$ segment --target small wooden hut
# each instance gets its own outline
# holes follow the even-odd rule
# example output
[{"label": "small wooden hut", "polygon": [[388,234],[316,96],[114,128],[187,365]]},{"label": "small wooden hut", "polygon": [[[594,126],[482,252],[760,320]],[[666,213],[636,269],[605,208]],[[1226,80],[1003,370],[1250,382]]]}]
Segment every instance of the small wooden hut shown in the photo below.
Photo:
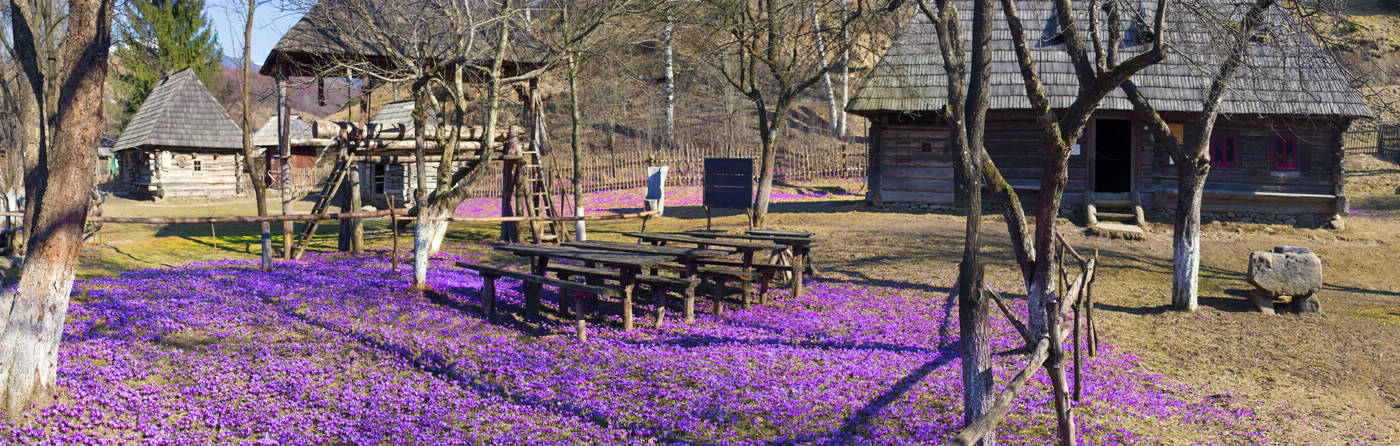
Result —
[{"label": "small wooden hut", "polygon": [[[311,125],[298,116],[293,115],[289,119],[288,131],[289,137],[289,180],[293,191],[303,192],[311,190],[329,175],[330,165],[335,155],[331,143],[324,140],[318,140],[313,137]],[[279,130],[277,116],[272,116],[254,134],[252,138],[253,145],[263,154],[268,188],[281,189],[281,157],[277,156],[279,148]]]},{"label": "small wooden hut", "polygon": [[240,153],[242,148],[242,131],[192,71],[188,69],[167,76],[152,91],[118,139],[114,149],[120,167],[118,189],[139,198],[186,198],[203,199],[236,197],[245,194],[239,178],[244,161]]},{"label": "small wooden hut", "polygon": [[[1343,74],[1286,9],[1274,7],[1247,53],[1245,66],[1223,102],[1211,145],[1212,168],[1206,185],[1203,210],[1207,217],[1316,225],[1348,210],[1343,191],[1342,136],[1353,120],[1373,115]],[[948,129],[940,116],[947,103],[946,79],[934,29],[924,16],[915,13],[850,102],[848,111],[870,118],[868,201],[877,204],[954,206],[956,154],[948,150]],[[1162,216],[1175,210],[1177,169],[1164,146],[1155,141],[1120,90],[1104,99],[1069,162],[1069,182],[1064,194],[1064,209],[1095,222],[1094,212],[1125,216],[1140,223],[1145,212]],[[1004,175],[1029,206],[1039,191],[1044,143],[1027,99],[1006,22],[997,19],[990,48],[993,62],[985,149]],[[1169,13],[1165,31],[1172,48],[1164,61],[1136,73],[1133,80],[1183,140],[1186,127],[1201,118],[1202,99],[1220,60],[1217,38],[1197,14]],[[1076,98],[1077,80],[1063,41],[1058,40],[1054,3],[1022,0],[1017,4],[1033,44],[1032,52],[1053,107],[1065,108]],[[1131,2],[1121,50],[1124,59],[1151,46],[1150,25],[1136,17],[1153,17],[1154,2]],[[964,40],[971,34],[970,18],[963,16]],[[971,4],[960,0],[957,7],[971,11]],[[1234,8],[1239,3],[1225,2],[1217,7]],[[1082,2],[1075,14],[1086,16]]]}]

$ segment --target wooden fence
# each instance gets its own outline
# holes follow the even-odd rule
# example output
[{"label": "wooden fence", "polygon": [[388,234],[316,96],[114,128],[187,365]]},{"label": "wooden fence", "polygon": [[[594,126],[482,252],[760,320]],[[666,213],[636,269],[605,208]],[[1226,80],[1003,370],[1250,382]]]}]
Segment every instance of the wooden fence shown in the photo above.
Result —
[{"label": "wooden fence", "polygon": [[[592,152],[585,155],[582,167],[583,188],[586,193],[611,190],[646,187],[648,166],[669,166],[668,186],[688,186],[701,184],[703,180],[703,161],[707,158],[753,158],[757,164],[760,157],[758,148],[746,149],[727,147],[682,147],[674,149],[633,150],[614,152]],[[794,181],[824,178],[841,178],[864,177],[866,171],[867,149],[862,138],[832,139],[807,144],[803,147],[780,147],[777,157],[775,179],[779,181]],[[567,148],[556,148],[545,157],[545,166],[549,171],[551,183],[556,190],[566,187],[573,175],[572,158]],[[500,171],[496,170],[485,177],[472,189],[471,196],[478,198],[494,198],[500,195],[502,178]]]},{"label": "wooden fence", "polygon": [[1378,124],[1362,128],[1355,128],[1346,132],[1343,137],[1343,148],[1346,154],[1355,154],[1372,155],[1382,159],[1400,163],[1400,124]]}]

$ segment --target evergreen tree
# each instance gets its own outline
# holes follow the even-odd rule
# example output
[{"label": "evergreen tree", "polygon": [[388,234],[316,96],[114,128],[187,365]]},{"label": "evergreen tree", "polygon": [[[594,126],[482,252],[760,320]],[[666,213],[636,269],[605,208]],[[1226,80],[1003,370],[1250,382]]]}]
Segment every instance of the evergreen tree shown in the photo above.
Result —
[{"label": "evergreen tree", "polygon": [[217,39],[204,12],[204,0],[130,0],[126,8],[125,19],[118,30],[119,44],[116,52],[121,66],[117,71],[118,95],[123,97],[124,103],[119,113],[119,127],[123,127],[140,107],[153,88],[168,74],[191,67],[203,83],[213,90],[223,85],[221,65],[222,55]]}]

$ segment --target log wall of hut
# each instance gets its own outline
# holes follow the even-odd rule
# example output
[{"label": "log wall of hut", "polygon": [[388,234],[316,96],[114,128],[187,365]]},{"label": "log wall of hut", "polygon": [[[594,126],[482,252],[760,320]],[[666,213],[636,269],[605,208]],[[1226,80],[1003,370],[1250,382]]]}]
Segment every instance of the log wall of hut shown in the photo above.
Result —
[{"label": "log wall of hut", "polygon": [[[1208,178],[1203,208],[1204,212],[1326,216],[1347,212],[1340,161],[1342,152],[1341,136],[1350,124],[1345,119],[1300,117],[1276,118],[1248,117],[1221,117],[1213,136],[1234,138],[1236,157],[1234,164],[1216,164]],[[907,203],[955,206],[956,156],[948,145],[948,127],[936,118],[907,115],[884,115],[872,120],[869,143],[868,200],[874,204]],[[986,141],[988,153],[1031,211],[1039,191],[1044,147],[1039,127],[1027,114],[992,112],[987,125]],[[1165,147],[1153,140],[1144,125],[1125,112],[1104,112],[1097,119],[1111,119],[1131,125],[1131,190],[1139,194],[1143,207],[1160,215],[1174,212],[1178,175]],[[1082,211],[1086,192],[1098,184],[1094,170],[1098,148],[1095,136],[1101,121],[1095,120],[1086,131],[1078,150],[1069,160],[1069,181],[1063,197],[1064,210]],[[1277,138],[1295,143],[1296,167],[1280,169],[1271,154]],[[1168,122],[1186,123],[1195,118],[1188,114],[1164,115]]]},{"label": "log wall of hut", "polygon": [[[387,199],[391,197],[396,207],[405,207],[414,203],[417,186],[417,165],[411,162],[403,163],[388,161],[367,161],[358,164],[357,170],[363,203],[383,209],[388,207]],[[430,193],[436,190],[439,161],[434,160],[423,163],[427,181],[425,193]],[[458,161],[457,167],[465,167],[471,163],[467,161]]]},{"label": "log wall of hut", "polygon": [[122,152],[121,173],[121,188],[136,197],[157,199],[176,198],[229,198],[241,196],[245,193],[240,180],[242,165],[241,155],[228,152],[202,152],[174,149],[134,149]]}]

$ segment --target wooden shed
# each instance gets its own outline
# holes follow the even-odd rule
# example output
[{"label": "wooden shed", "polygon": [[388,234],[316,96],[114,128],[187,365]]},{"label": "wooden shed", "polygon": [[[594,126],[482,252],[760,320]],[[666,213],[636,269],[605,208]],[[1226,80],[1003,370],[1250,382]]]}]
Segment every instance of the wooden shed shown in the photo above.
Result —
[{"label": "wooden shed", "polygon": [[[1342,136],[1353,120],[1373,115],[1343,74],[1286,10],[1274,7],[1248,52],[1246,66],[1226,97],[1213,133],[1212,168],[1206,187],[1203,209],[1208,218],[1245,219],[1270,222],[1312,224],[1349,210],[1343,191]],[[957,156],[946,145],[948,129],[939,116],[947,101],[946,80],[934,28],[921,13],[914,15],[849,104],[848,111],[870,118],[868,202],[953,207]],[[1177,172],[1166,149],[1155,142],[1121,91],[1115,91],[1103,102],[1071,158],[1063,213],[1111,212],[1120,215],[1163,215],[1174,210]],[[991,44],[992,66],[986,147],[992,159],[1029,207],[1039,189],[1044,141],[1029,109],[1006,21],[996,20]],[[1218,34],[1182,5],[1174,5],[1165,28],[1171,48],[1164,61],[1140,72],[1132,78],[1181,138],[1185,124],[1199,120],[1203,97],[1220,60]],[[1018,1],[1034,56],[1054,108],[1067,108],[1077,95],[1077,81],[1063,42],[1058,40],[1053,1]],[[1120,50],[1125,58],[1149,48],[1153,38],[1144,19],[1154,16],[1155,2],[1133,1],[1124,4],[1137,9],[1124,14],[1125,38]],[[963,16],[964,39],[970,38],[970,16]],[[959,1],[958,8],[970,12],[971,2]],[[1219,7],[1232,8],[1239,4],[1225,2]]]},{"label": "wooden shed", "polygon": [[[298,116],[290,116],[288,125],[289,143],[289,180],[293,191],[300,193],[311,190],[329,175],[335,155],[333,146],[324,140],[318,140],[313,137],[311,125]],[[272,116],[253,134],[252,143],[263,157],[268,187],[274,189],[281,189],[281,157],[277,156],[279,148],[278,117]]]},{"label": "wooden shed", "polygon": [[[417,186],[416,175],[416,162],[406,151],[404,156],[360,156],[357,166],[362,199],[365,203],[381,208],[387,208],[388,201],[392,200],[396,207],[405,207],[414,202]],[[414,105],[413,101],[402,101],[385,104],[370,122],[375,126],[381,128],[390,128],[396,126],[412,127],[412,112]],[[424,170],[428,181],[424,193],[430,193],[436,189],[436,177],[441,159],[429,158],[424,161]],[[425,124],[431,127],[437,126],[436,118],[430,114]],[[428,150],[427,156],[441,155],[441,150]],[[457,162],[466,166],[467,160],[463,159]]]},{"label": "wooden shed", "polygon": [[242,131],[192,71],[187,69],[168,76],[156,86],[120,136],[114,148],[120,169],[118,180],[118,189],[139,198],[224,198],[242,196],[244,192],[240,179],[244,161],[240,153],[242,149]]}]

